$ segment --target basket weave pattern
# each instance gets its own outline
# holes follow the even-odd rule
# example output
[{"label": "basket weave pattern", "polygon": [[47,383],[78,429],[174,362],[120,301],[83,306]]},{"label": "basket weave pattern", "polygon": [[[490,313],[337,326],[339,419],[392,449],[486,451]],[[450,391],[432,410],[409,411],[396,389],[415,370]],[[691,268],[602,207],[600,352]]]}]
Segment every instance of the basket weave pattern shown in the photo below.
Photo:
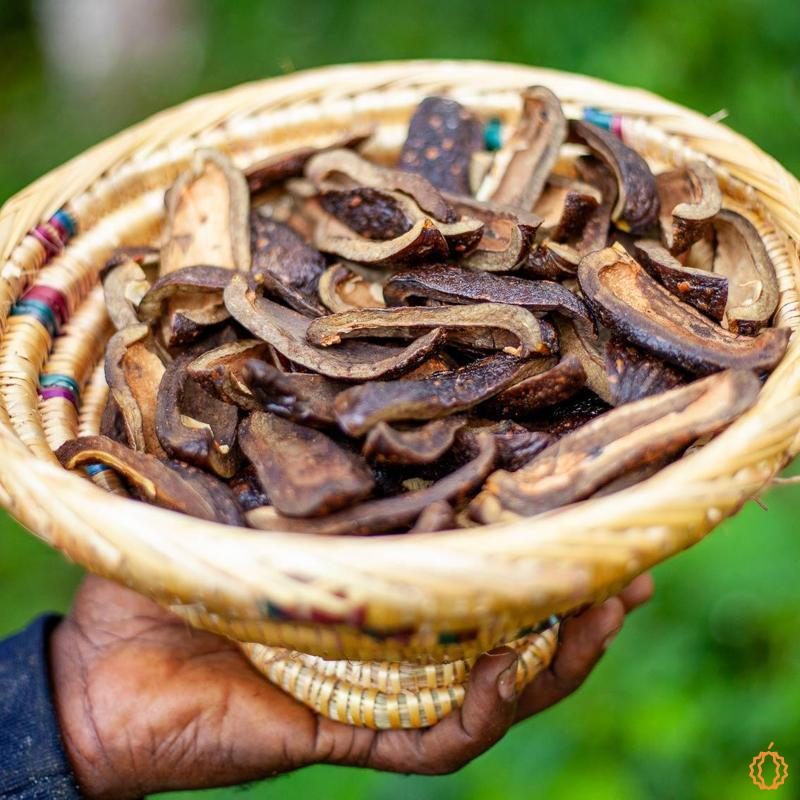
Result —
[{"label": "basket weave pattern", "polygon": [[[338,141],[351,127],[378,126],[369,155],[380,159],[397,152],[414,106],[426,95],[447,93],[486,117],[512,125],[519,110],[519,89],[540,82],[558,94],[568,116],[578,117],[590,106],[618,116],[624,140],[660,168],[699,158],[716,170],[727,205],[747,215],[761,231],[778,273],[781,296],[778,325],[800,326],[799,284],[800,186],[779,164],[729,129],[648,93],[578,76],[518,66],[472,62],[408,62],[328,68],[257,83],[201,98],[162,113],[82,154],[8,200],[0,213],[0,502],[34,533],[81,564],[147,594],[196,625],[243,641],[252,660],[272,679],[320,711],[343,721],[380,727],[429,725],[460,702],[469,665],[478,653],[508,640],[522,651],[519,682],[530,680],[552,657],[556,632],[537,633],[540,621],[608,595],[654,564],[692,544],[761,491],[800,448],[800,347],[795,336],[786,357],[768,381],[756,406],[721,436],[635,488],[531,519],[450,533],[359,538],[260,533],[204,522],[127,500],[114,474],[102,471],[87,480],[61,469],[52,452],[73,436],[96,431],[107,390],[100,362],[111,328],[97,283],[98,271],[117,246],[157,242],[163,221],[163,194],[199,146],[227,151],[241,169],[281,150]],[[33,287],[65,299],[59,337],[19,299]],[[355,666],[323,659],[377,659],[381,664]],[[76,236],[63,235],[64,220],[76,223]]]}]

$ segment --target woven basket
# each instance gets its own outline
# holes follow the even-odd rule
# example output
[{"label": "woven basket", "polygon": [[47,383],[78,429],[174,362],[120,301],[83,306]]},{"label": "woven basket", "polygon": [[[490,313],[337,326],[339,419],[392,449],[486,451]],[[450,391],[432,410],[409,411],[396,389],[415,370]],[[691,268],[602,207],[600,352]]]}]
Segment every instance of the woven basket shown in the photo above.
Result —
[{"label": "woven basket", "polygon": [[349,128],[378,124],[371,156],[387,157],[398,151],[413,107],[426,95],[448,93],[480,114],[514,125],[521,87],[541,83],[555,91],[573,118],[593,106],[612,116],[615,128],[658,169],[701,157],[717,171],[727,204],[746,214],[760,229],[776,266],[782,294],[777,324],[798,327],[800,185],[780,165],[728,128],[650,94],[578,76],[518,66],[472,62],[409,62],[336,67],[291,75],[200,98],[160,114],[90,150],[47,175],[8,201],[0,213],[0,473],[0,500],[21,523],[75,561],[156,599],[193,624],[239,640],[255,664],[271,679],[320,712],[347,722],[382,728],[430,725],[460,703],[470,664],[480,652],[507,641],[521,652],[518,683],[528,682],[551,659],[557,635],[541,621],[605,597],[654,564],[691,545],[760,492],[800,448],[800,346],[795,337],[783,362],[769,379],[756,406],[717,439],[632,489],[534,518],[458,532],[360,538],[254,532],[205,522],[125,499],[112,473],[102,471],[88,480],[60,469],[52,451],[76,434],[96,432],[107,389],[99,363],[111,329],[97,284],[98,271],[117,246],[157,242],[162,221],[164,192],[200,145],[224,149],[241,168],[281,150],[339,140]]}]

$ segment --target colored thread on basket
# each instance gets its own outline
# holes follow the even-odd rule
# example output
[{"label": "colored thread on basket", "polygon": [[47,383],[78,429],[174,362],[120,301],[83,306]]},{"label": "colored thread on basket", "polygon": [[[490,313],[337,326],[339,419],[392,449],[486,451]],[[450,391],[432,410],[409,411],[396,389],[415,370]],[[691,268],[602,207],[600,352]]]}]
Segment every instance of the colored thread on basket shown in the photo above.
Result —
[{"label": "colored thread on basket", "polygon": [[76,381],[70,375],[56,374],[42,374],[39,381],[40,387],[39,394],[41,398],[45,400],[54,397],[61,397],[69,400],[77,408],[79,408],[80,389]]},{"label": "colored thread on basket", "polygon": [[108,471],[109,467],[102,464],[97,463],[87,465],[84,469],[86,474],[90,477],[92,477],[102,472]]},{"label": "colored thread on basket", "polygon": [[59,328],[57,319],[54,311],[48,304],[36,299],[21,299],[12,308],[10,312],[10,316],[32,316],[46,329],[52,338],[58,335]]},{"label": "colored thread on basket", "polygon": [[65,294],[59,290],[53,287],[45,285],[35,285],[25,292],[21,298],[22,301],[32,300],[36,300],[43,303],[51,308],[55,315],[59,325],[64,325],[67,321],[69,316],[68,303]]},{"label": "colored thread on basket", "polygon": [[502,121],[498,118],[493,118],[486,123],[484,130],[484,146],[487,151],[496,151],[500,149],[502,145]]},{"label": "colored thread on basket", "polygon": [[602,111],[595,107],[586,107],[583,111],[583,117],[584,121],[588,122],[611,132],[622,139],[622,116]]},{"label": "colored thread on basket", "polygon": [[29,231],[28,235],[38,243],[44,252],[45,257],[43,263],[46,264],[53,256],[57,255],[65,248],[69,241],[77,233],[77,222],[69,212],[62,208],[57,211],[49,220],[41,223]]}]

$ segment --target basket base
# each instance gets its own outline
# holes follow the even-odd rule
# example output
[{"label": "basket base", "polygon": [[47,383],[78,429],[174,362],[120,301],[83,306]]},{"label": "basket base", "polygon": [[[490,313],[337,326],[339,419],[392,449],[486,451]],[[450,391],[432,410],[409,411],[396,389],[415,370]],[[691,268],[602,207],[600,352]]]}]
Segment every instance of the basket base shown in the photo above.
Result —
[{"label": "basket base", "polygon": [[[240,643],[241,648],[257,669],[272,682],[319,714],[339,722],[376,729],[420,728],[433,725],[463,703],[469,672],[476,659],[463,659],[441,664],[427,664],[408,662],[329,660],[284,648],[252,643]],[[516,682],[519,691],[550,664],[557,646],[558,624],[508,643],[519,655]]]}]

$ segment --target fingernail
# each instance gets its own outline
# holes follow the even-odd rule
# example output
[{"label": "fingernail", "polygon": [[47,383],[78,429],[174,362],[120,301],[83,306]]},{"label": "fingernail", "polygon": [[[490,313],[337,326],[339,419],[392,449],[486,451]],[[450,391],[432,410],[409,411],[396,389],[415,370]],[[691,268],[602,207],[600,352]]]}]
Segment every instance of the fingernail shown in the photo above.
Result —
[{"label": "fingernail", "polygon": [[516,697],[516,679],[518,660],[516,658],[511,665],[501,672],[497,679],[496,685],[498,694],[504,702],[512,702]]},{"label": "fingernail", "polygon": [[509,652],[509,647],[501,645],[490,650],[486,652],[486,655],[495,657],[505,655]]}]

